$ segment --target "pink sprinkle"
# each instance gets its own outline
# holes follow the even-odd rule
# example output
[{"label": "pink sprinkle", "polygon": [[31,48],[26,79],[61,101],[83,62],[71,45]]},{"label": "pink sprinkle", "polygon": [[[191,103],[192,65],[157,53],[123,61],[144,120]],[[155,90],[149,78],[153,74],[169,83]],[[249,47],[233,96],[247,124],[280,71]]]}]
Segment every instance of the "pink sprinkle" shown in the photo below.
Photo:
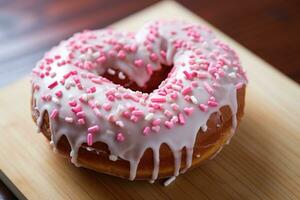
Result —
[{"label": "pink sprinkle", "polygon": [[174,111],[178,111],[179,110],[179,106],[175,103],[173,103],[172,105],[171,103],[171,107]]},{"label": "pink sprinkle", "polygon": [[131,113],[135,116],[143,116],[144,114],[145,113],[141,110],[135,110]]},{"label": "pink sprinkle", "polygon": [[113,106],[109,103],[104,103],[103,106],[102,106],[105,111],[110,111],[112,107]]},{"label": "pink sprinkle", "polygon": [[65,79],[69,78],[72,74],[71,72],[66,73],[68,74],[63,75],[64,80]]},{"label": "pink sprinkle", "polygon": [[58,85],[58,82],[56,81],[54,82],[49,85],[48,86],[49,89],[52,89]]},{"label": "pink sprinkle", "polygon": [[157,103],[162,103],[166,102],[166,98],[164,97],[154,97],[156,98],[151,98],[151,101]]},{"label": "pink sprinkle", "polygon": [[130,119],[130,115],[131,116],[129,111],[124,111],[122,114],[125,118]]},{"label": "pink sprinkle", "polygon": [[206,112],[208,110],[208,106],[204,104],[200,104],[199,107],[201,111]]},{"label": "pink sprinkle", "polygon": [[243,87],[243,83],[241,82],[235,85],[236,89],[239,89]]},{"label": "pink sprinkle", "polygon": [[207,73],[202,72],[198,72],[197,75],[198,78],[202,79],[203,78],[207,78],[208,74],[207,76]]},{"label": "pink sprinkle", "polygon": [[162,50],[161,49],[160,53],[162,57],[162,58],[166,59],[166,52]]},{"label": "pink sprinkle", "polygon": [[82,107],[79,105],[75,106],[77,107],[73,107],[71,108],[72,112],[77,113],[81,111],[82,111]]},{"label": "pink sprinkle", "polygon": [[88,89],[87,90],[88,93],[95,93],[96,91],[96,87],[94,86]]},{"label": "pink sprinkle", "polygon": [[69,101],[68,103],[71,107],[75,107],[77,104],[76,100],[72,100],[74,101]]},{"label": "pink sprinkle", "polygon": [[140,119],[136,116],[132,115],[130,118],[131,121],[136,122]]},{"label": "pink sprinkle", "polygon": [[93,142],[93,135],[90,133],[88,133],[87,136],[87,142],[88,146],[92,146]]},{"label": "pink sprinkle", "polygon": [[79,111],[81,112],[77,112],[76,115],[76,116],[80,118],[84,118],[85,116],[85,115],[84,111]]},{"label": "pink sprinkle", "polygon": [[185,120],[183,114],[181,113],[178,114],[179,122],[180,124],[184,125],[185,124]]},{"label": "pink sprinkle", "polygon": [[55,93],[56,96],[60,98],[61,96],[62,98],[62,91],[59,91]]},{"label": "pink sprinkle", "polygon": [[189,94],[192,90],[193,89],[189,86],[190,87],[187,87],[182,90],[182,94],[185,95]]},{"label": "pink sprinkle", "polygon": [[99,126],[97,125],[93,126],[92,126],[88,128],[88,132],[93,133],[97,133],[95,132],[99,131]]},{"label": "pink sprinkle", "polygon": [[51,119],[55,119],[58,115],[58,111],[59,110],[55,109],[51,112],[50,117]]},{"label": "pink sprinkle", "polygon": [[213,107],[217,107],[218,105],[218,103],[214,101],[210,101],[210,99],[207,104],[209,105],[207,106]]},{"label": "pink sprinkle", "polygon": [[144,64],[143,60],[139,59],[137,60],[135,60],[134,63],[137,67],[142,67]]},{"label": "pink sprinkle", "polygon": [[133,52],[135,52],[137,50],[137,46],[133,44],[130,46],[130,50]]},{"label": "pink sprinkle", "polygon": [[183,72],[186,77],[186,79],[191,80],[192,79],[192,75],[185,70]]},{"label": "pink sprinkle", "polygon": [[83,125],[85,124],[85,120],[83,118],[79,118],[81,119],[78,119],[78,124]]},{"label": "pink sprinkle", "polygon": [[178,92],[173,92],[170,97],[174,100],[176,100],[178,96],[177,93]]},{"label": "pink sprinkle", "polygon": [[165,121],[165,124],[164,122],[165,128],[166,126],[169,130],[170,129],[174,126],[173,122],[169,121]]},{"label": "pink sprinkle", "polygon": [[156,132],[159,132],[160,128],[160,126],[152,126],[151,129]]},{"label": "pink sprinkle", "polygon": [[193,113],[194,109],[193,107],[185,107],[184,110],[185,113],[189,116]]},{"label": "pink sprinkle", "polygon": [[143,135],[147,136],[148,134],[149,136],[150,131],[150,127],[146,126],[148,127],[145,127],[143,131]]},{"label": "pink sprinkle", "polygon": [[154,53],[153,53],[150,55],[150,59],[154,62],[158,60],[158,56]]},{"label": "pink sprinkle", "polygon": [[125,139],[124,134],[123,136],[123,132],[122,134],[121,132],[116,135],[116,140],[119,142],[123,142]]},{"label": "pink sprinkle", "polygon": [[152,75],[153,71],[152,69],[152,65],[151,64],[147,64],[146,69],[147,69],[147,73],[150,75]]},{"label": "pink sprinkle", "polygon": [[152,125],[155,126],[159,125],[161,122],[161,120],[159,119],[155,119],[152,121]]},{"label": "pink sprinkle", "polygon": [[105,56],[101,56],[96,60],[98,64],[99,63],[104,63],[106,61],[106,57]]},{"label": "pink sprinkle", "polygon": [[124,51],[122,49],[121,51],[119,51],[117,56],[119,57],[117,58],[124,59],[126,55]]},{"label": "pink sprinkle", "polygon": [[205,81],[204,83],[204,87],[209,94],[213,94],[214,93],[214,89]]},{"label": "pink sprinkle", "polygon": [[172,116],[172,112],[168,111],[170,110],[165,110],[164,114],[168,117],[171,117]]}]

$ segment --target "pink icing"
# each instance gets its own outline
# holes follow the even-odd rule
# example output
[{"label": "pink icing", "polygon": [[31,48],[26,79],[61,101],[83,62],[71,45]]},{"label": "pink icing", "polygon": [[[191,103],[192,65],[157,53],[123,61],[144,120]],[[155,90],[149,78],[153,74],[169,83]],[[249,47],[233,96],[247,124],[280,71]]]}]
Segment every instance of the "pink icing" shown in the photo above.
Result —
[{"label": "pink icing", "polygon": [[[247,80],[244,72],[234,51],[225,44],[217,39],[211,31],[201,26],[179,21],[155,21],[147,24],[135,34],[107,29],[77,33],[73,36],[48,52],[32,71],[32,81],[36,103],[36,109],[41,112],[38,118],[38,127],[42,126],[42,116],[45,111],[50,112],[50,127],[52,134],[51,139],[55,148],[62,135],[66,136],[72,148],[71,155],[73,164],[78,165],[77,160],[78,150],[84,142],[90,145],[99,141],[106,143],[112,155],[128,161],[130,165],[130,180],[135,179],[138,164],[146,149],[151,148],[153,152],[154,165],[152,180],[157,179],[159,172],[159,149],[161,144],[166,143],[173,152],[175,169],[173,178],[184,172],[191,166],[193,155],[193,148],[198,131],[200,127],[206,127],[207,121],[212,113],[217,112],[223,105],[228,105],[232,109],[233,132],[235,131],[237,106],[236,90],[246,84]],[[148,94],[130,90],[115,84],[100,75],[106,72],[115,73],[116,69],[123,73],[118,76],[122,78],[127,77],[141,87],[145,85],[153,72],[161,69],[162,65],[174,65],[167,79],[160,84],[159,88]],[[187,150],[187,168],[180,172],[181,158],[181,150],[185,146]]]}]

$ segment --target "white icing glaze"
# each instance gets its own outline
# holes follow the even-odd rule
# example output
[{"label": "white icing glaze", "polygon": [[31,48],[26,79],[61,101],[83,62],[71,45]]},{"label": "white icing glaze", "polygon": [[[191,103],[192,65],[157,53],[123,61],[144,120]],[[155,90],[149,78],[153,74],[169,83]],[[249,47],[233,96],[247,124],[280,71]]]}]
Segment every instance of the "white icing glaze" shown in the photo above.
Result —
[{"label": "white icing glaze", "polygon": [[[130,163],[130,181],[135,179],[139,162],[145,151],[150,148],[153,152],[154,166],[152,177],[152,183],[159,175],[159,147],[164,143],[168,145],[174,154],[174,173],[170,180],[187,170],[192,165],[194,143],[200,126],[204,132],[207,128],[206,123],[212,113],[218,112],[221,107],[227,105],[232,109],[232,135],[236,127],[237,101],[236,97],[237,89],[247,82],[244,72],[234,51],[217,39],[211,31],[206,28],[178,21],[158,21],[147,24],[135,34],[115,31],[108,29],[78,33],[66,41],[62,41],[59,46],[53,48],[37,65],[32,74],[32,82],[34,90],[33,97],[36,102],[36,108],[39,112],[37,123],[39,130],[42,124],[42,117],[46,110],[50,115],[51,140],[54,147],[64,134],[68,140],[72,150],[70,154],[73,163],[78,167],[77,158],[79,148],[85,143],[91,144],[99,141],[108,145],[111,160],[124,159]],[[161,64],[168,65],[173,65],[172,71],[167,79],[160,84],[159,88],[148,94],[134,91],[115,84],[100,75],[106,72],[114,74],[116,69],[122,73],[116,75],[121,79],[127,77],[141,87],[150,79],[152,71],[160,70]],[[180,172],[182,149],[186,147],[186,168]],[[74,111],[79,104],[79,110]]]}]

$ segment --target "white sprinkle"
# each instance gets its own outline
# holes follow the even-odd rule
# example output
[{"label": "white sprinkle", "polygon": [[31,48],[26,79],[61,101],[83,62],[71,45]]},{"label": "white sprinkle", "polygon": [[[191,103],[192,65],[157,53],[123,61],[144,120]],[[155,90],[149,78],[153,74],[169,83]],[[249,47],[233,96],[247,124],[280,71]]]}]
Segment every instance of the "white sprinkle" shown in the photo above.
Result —
[{"label": "white sprinkle", "polygon": [[124,123],[121,121],[119,120],[115,122],[117,126],[121,127],[122,129],[124,127]]},{"label": "white sprinkle", "polygon": [[228,66],[226,65],[224,65],[223,68],[224,70],[228,70]]},{"label": "white sprinkle", "polygon": [[107,131],[106,129],[106,133],[109,134],[114,134],[114,132],[113,131],[108,129]]},{"label": "white sprinkle", "polygon": [[56,71],[55,73],[54,71],[50,73],[50,77],[53,78],[56,76]]},{"label": "white sprinkle", "polygon": [[198,104],[198,101],[196,97],[195,96],[191,96],[190,98],[193,104]]},{"label": "white sprinkle", "polygon": [[124,80],[126,78],[123,72],[119,72],[118,74],[118,78],[122,80]]},{"label": "white sprinkle", "polygon": [[70,82],[66,82],[65,85],[65,87],[68,91],[70,89],[71,85],[71,83]]},{"label": "white sprinkle", "polygon": [[65,121],[69,123],[73,123],[73,118],[69,117],[67,117],[66,116]]},{"label": "white sprinkle", "polygon": [[59,105],[60,103],[59,99],[55,97],[52,97],[52,101],[56,104]]},{"label": "white sprinkle", "polygon": [[145,120],[148,121],[152,120],[154,115],[153,113],[150,113],[145,116]]},{"label": "white sprinkle", "polygon": [[236,73],[234,72],[232,72],[227,75],[232,78],[236,78]]},{"label": "white sprinkle", "polygon": [[90,93],[88,94],[87,95],[87,99],[90,100],[94,99],[94,95]]},{"label": "white sprinkle", "polygon": [[201,125],[201,130],[204,132],[206,132],[208,127],[206,126],[208,125],[203,125],[202,127]]},{"label": "white sprinkle", "polygon": [[96,52],[92,54],[92,57],[95,59],[99,57],[100,56],[100,52]]},{"label": "white sprinkle", "polygon": [[82,60],[85,60],[86,58],[85,54],[82,54],[78,57]]},{"label": "white sprinkle", "polygon": [[178,91],[182,90],[181,89],[181,87],[175,84],[171,86],[173,87],[172,88]]},{"label": "white sprinkle", "polygon": [[98,108],[100,105],[99,101],[95,100],[94,103]]},{"label": "white sprinkle", "polygon": [[108,68],[107,72],[111,75],[115,75],[115,73],[116,73],[114,69],[110,68]]},{"label": "white sprinkle", "polygon": [[109,155],[109,159],[112,161],[117,161],[118,159],[118,157],[114,155]]},{"label": "white sprinkle", "polygon": [[171,184],[176,178],[177,177],[173,176],[169,178],[164,182],[164,186],[167,186]]},{"label": "white sprinkle", "polygon": [[84,102],[87,102],[88,101],[88,97],[87,94],[83,94],[81,97]]}]

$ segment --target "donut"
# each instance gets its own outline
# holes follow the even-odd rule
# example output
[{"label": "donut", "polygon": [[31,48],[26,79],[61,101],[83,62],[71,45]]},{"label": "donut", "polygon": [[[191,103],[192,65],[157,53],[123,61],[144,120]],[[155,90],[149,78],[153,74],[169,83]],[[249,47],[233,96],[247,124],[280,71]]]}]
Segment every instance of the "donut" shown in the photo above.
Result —
[{"label": "donut", "polygon": [[32,99],[31,103],[32,117],[41,133],[49,140],[53,150],[68,158],[76,165],[122,178],[154,181],[161,178],[168,178],[167,185],[179,175],[216,156],[232,137],[243,115],[247,78],[236,53],[226,44],[218,39],[210,29],[183,21],[161,21],[148,22],[137,32],[120,31],[109,28],[94,31],[88,30],[75,34],[47,52],[32,71],[31,79],[32,89]]}]

